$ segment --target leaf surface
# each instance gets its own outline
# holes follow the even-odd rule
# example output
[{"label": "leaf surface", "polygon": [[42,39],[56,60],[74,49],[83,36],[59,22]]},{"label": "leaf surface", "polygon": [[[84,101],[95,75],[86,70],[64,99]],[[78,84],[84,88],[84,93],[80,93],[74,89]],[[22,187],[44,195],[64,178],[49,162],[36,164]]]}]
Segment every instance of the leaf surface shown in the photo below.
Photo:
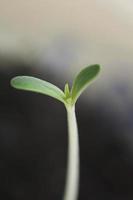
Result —
[{"label": "leaf surface", "polygon": [[64,99],[65,95],[64,95],[63,91],[54,85],[46,81],[36,78],[29,76],[18,76],[16,77],[11,80],[11,85],[15,88],[17,89],[30,91],[43,94],[47,95],[59,100],[60,101],[64,103]]},{"label": "leaf surface", "polygon": [[80,72],[76,77],[74,81],[72,86],[72,90],[71,92],[73,104],[75,103],[78,98],[81,94],[96,77],[98,74],[100,70],[100,66],[96,64],[97,65],[92,65],[87,67],[80,71]]}]

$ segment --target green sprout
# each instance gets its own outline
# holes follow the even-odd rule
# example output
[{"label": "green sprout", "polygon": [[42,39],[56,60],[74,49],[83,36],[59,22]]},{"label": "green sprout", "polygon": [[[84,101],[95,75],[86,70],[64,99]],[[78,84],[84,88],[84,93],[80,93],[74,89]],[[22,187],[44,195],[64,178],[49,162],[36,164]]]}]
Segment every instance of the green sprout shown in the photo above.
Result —
[{"label": "green sprout", "polygon": [[65,107],[67,112],[68,134],[68,157],[67,168],[66,181],[63,200],[77,200],[78,196],[79,184],[79,148],[78,133],[78,129],[75,112],[75,105],[77,100],[81,94],[88,86],[95,79],[99,73],[100,69],[100,66],[96,64],[97,65],[92,65],[85,68],[81,70],[74,80],[72,85],[72,89],[70,91],[68,83],[65,84],[64,92],[60,89],[54,85],[46,81],[36,78],[28,76],[20,76],[14,77],[11,81],[11,85],[15,88],[17,89],[30,91],[39,93],[47,95],[52,97],[58,100],[63,103]]}]

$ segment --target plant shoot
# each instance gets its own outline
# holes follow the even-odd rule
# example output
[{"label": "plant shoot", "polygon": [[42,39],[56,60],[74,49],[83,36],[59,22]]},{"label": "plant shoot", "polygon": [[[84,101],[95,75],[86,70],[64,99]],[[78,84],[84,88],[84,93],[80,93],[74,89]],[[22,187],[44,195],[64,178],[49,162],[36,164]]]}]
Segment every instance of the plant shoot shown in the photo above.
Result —
[{"label": "plant shoot", "polygon": [[65,84],[64,91],[63,91],[56,86],[46,81],[36,78],[28,76],[18,76],[12,79],[11,81],[11,85],[15,88],[21,90],[25,90],[39,93],[50,96],[63,103],[65,107],[67,112],[68,134],[68,155],[66,181],[64,192],[63,200],[78,200],[79,180],[79,148],[78,133],[78,129],[75,112],[75,105],[77,100],[80,96],[83,91],[88,87],[97,76],[98,75],[100,70],[100,66],[96,64],[97,65],[92,65],[85,68],[80,71],[75,78],[72,85],[72,87],[70,90],[68,83]]}]

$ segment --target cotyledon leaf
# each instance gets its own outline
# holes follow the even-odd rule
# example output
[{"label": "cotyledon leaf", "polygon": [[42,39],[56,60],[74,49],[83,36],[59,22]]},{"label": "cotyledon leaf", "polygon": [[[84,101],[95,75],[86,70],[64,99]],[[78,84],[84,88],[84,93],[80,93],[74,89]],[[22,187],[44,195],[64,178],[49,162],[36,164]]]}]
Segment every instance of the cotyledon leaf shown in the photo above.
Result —
[{"label": "cotyledon leaf", "polygon": [[80,72],[76,77],[73,83],[71,93],[73,105],[75,103],[78,98],[81,94],[91,82],[95,79],[98,74],[100,70],[100,66],[97,64],[93,65],[91,65],[87,67],[80,71]]},{"label": "cotyledon leaf", "polygon": [[28,76],[18,76],[14,77],[11,81],[11,85],[15,88],[17,89],[30,91],[43,94],[47,95],[59,100],[60,101],[64,103],[64,100],[65,96],[62,90],[57,87],[54,85],[48,82],[34,77]]}]

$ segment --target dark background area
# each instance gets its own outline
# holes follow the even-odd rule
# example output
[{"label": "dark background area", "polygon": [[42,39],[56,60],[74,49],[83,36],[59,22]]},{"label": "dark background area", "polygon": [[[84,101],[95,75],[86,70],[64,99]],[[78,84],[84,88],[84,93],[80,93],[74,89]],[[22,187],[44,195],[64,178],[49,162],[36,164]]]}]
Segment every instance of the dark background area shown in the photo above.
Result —
[{"label": "dark background area", "polygon": [[[42,78],[61,86],[60,75],[56,75],[56,72],[52,72],[45,67],[42,70],[36,67],[30,67],[20,62],[15,62],[0,68],[0,199],[5,200],[57,200],[62,199],[65,181],[66,169],[67,147],[67,128],[66,113],[63,105],[49,97],[29,92],[22,91],[18,91],[10,87],[10,79],[17,75],[31,75]],[[81,162],[79,200],[87,199],[92,200],[106,199],[111,200],[129,200],[133,199],[133,156],[129,142],[129,127],[131,118],[126,119],[115,110],[114,105],[110,102],[106,101],[107,97],[105,96],[97,101],[90,102],[89,99],[81,98],[77,104],[76,110],[79,127],[80,150]]]}]

